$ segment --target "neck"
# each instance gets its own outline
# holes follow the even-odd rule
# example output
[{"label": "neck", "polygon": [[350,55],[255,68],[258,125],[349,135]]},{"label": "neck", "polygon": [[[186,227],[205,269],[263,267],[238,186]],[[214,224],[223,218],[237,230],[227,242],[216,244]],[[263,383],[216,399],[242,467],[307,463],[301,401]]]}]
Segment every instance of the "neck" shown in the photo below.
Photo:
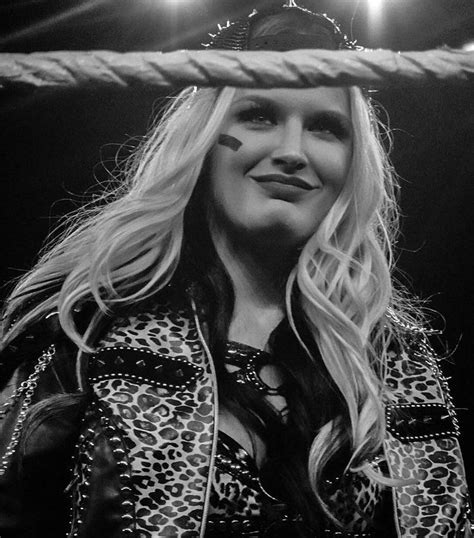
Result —
[{"label": "neck", "polygon": [[253,248],[249,242],[235,240],[226,235],[216,232],[211,232],[212,237],[217,253],[230,277],[233,286],[235,298],[234,308],[228,338],[264,349],[269,335],[285,315],[285,285],[292,264],[288,263],[288,258],[283,255],[281,249],[279,252],[261,248]]},{"label": "neck", "polygon": [[285,285],[291,267],[282,261],[282,253],[264,251],[260,249],[253,249],[247,244],[243,245],[222,235],[213,236],[214,243],[217,252],[232,281],[236,300],[252,304],[261,308],[280,305],[284,304]]}]

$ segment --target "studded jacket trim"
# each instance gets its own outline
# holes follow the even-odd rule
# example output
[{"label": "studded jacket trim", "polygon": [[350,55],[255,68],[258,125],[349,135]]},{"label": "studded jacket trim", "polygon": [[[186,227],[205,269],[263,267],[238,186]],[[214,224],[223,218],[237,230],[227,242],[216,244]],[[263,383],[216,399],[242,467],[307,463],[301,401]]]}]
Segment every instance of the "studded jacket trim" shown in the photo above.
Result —
[{"label": "studded jacket trim", "polygon": [[89,379],[93,384],[103,380],[121,378],[136,383],[148,382],[156,387],[176,389],[184,389],[195,383],[197,379],[203,375],[203,368],[191,363],[185,358],[174,357],[171,362],[168,356],[143,348],[132,348],[123,346],[103,347],[96,353],[89,372]]}]

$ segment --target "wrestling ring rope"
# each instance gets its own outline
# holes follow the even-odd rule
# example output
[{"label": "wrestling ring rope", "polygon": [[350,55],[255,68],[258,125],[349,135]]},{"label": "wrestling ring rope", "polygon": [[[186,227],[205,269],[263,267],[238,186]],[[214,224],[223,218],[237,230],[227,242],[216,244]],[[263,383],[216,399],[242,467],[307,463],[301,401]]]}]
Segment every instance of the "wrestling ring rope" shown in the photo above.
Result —
[{"label": "wrestling ring rope", "polygon": [[395,52],[388,50],[355,51],[295,50],[285,52],[263,51],[186,50],[167,53],[153,52],[137,52],[121,53],[109,51],[68,51],[0,54],[0,88],[6,90],[31,90],[43,88],[104,87],[138,88],[143,87],[168,89],[190,85],[203,86],[270,87],[287,87],[298,88],[322,85],[331,86],[343,86],[356,85],[381,89],[385,87],[465,86],[474,85],[474,52],[444,48],[419,52]]}]

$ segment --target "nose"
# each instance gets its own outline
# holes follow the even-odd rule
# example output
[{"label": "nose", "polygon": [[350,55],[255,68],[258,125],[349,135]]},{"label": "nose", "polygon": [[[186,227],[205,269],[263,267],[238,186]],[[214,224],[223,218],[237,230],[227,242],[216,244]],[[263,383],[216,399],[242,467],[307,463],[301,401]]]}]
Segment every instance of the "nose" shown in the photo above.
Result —
[{"label": "nose", "polygon": [[271,156],[274,164],[284,168],[286,172],[294,171],[298,171],[303,169],[309,164],[303,148],[303,130],[299,123],[289,123],[284,126],[279,140]]}]

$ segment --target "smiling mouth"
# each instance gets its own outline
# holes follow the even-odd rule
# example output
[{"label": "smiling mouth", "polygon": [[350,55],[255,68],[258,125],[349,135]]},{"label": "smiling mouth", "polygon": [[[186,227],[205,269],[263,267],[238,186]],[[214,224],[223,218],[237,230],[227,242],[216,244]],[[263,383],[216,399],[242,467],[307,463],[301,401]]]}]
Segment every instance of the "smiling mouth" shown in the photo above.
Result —
[{"label": "smiling mouth", "polygon": [[310,184],[298,177],[294,176],[289,176],[277,174],[267,174],[269,175],[255,176],[251,176],[256,182],[261,183],[275,183],[291,187],[296,187],[300,189],[307,190],[313,190],[319,187]]}]

